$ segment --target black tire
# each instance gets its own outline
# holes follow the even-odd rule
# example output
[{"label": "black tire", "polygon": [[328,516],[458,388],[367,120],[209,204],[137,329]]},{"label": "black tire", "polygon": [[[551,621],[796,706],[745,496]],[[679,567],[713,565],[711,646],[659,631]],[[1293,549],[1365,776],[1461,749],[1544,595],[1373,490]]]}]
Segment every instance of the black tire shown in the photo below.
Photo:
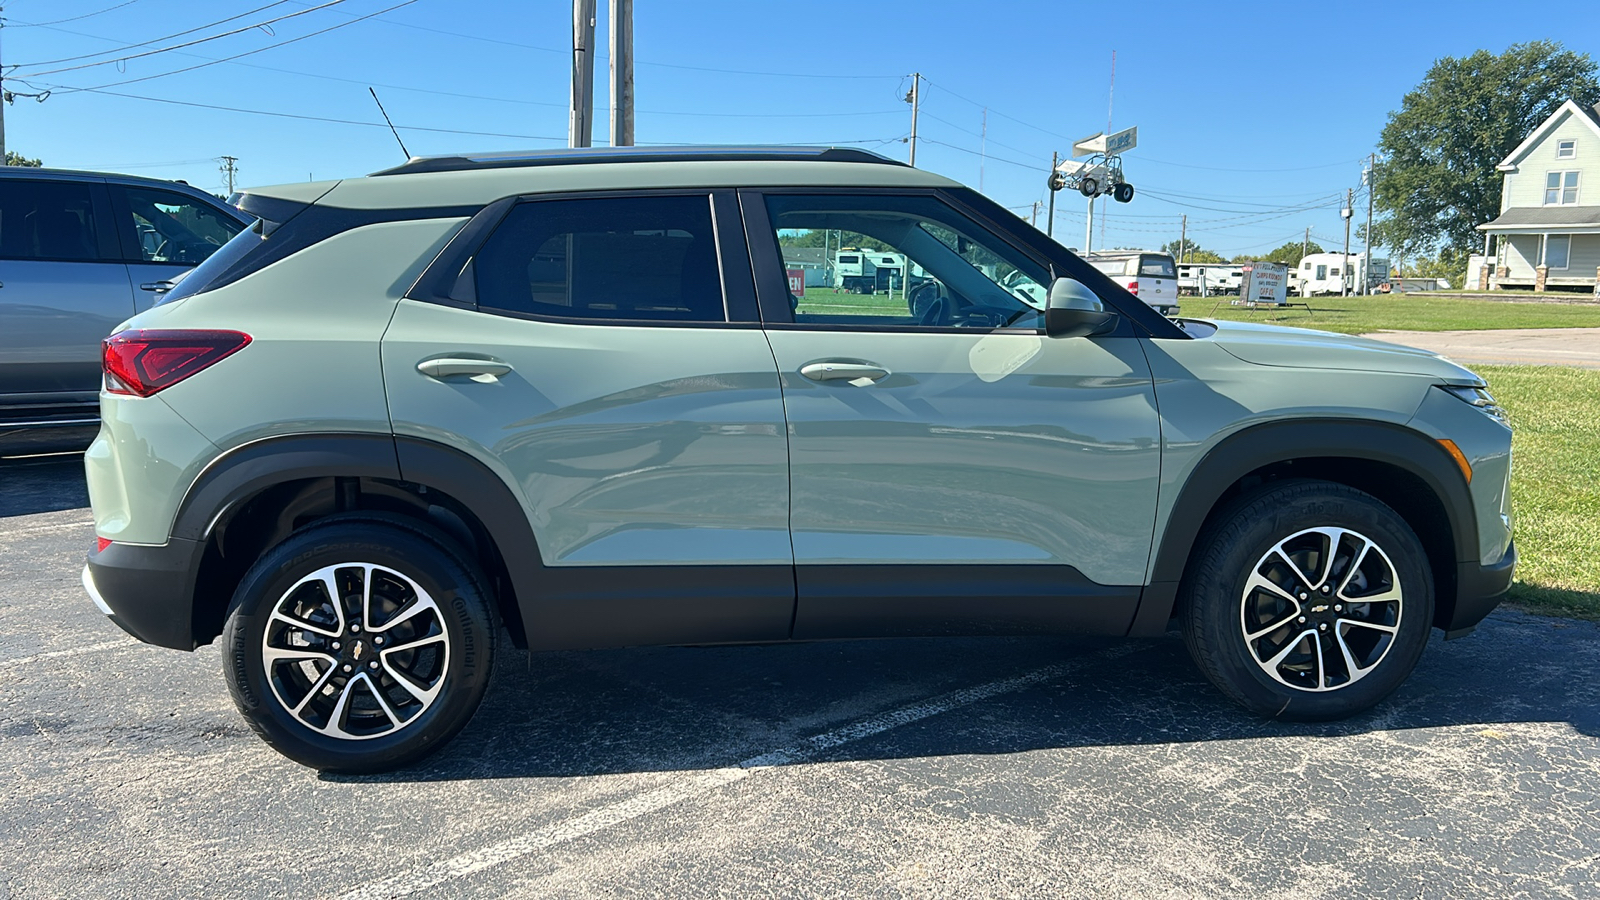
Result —
[{"label": "black tire", "polygon": [[[1182,629],[1190,654],[1205,676],[1228,697],[1261,716],[1310,721],[1344,718],[1373,706],[1395,690],[1413,670],[1427,641],[1433,617],[1434,588],[1425,550],[1412,529],[1398,514],[1370,494],[1337,483],[1299,480],[1276,483],[1240,498],[1216,516],[1198,541],[1180,596]],[[1246,591],[1257,572],[1281,588],[1305,570],[1307,591],[1292,587],[1288,598],[1263,586]],[[1368,541],[1381,552],[1358,559],[1360,541]],[[1315,579],[1331,558],[1324,580],[1331,593],[1325,595]],[[1280,664],[1269,666],[1279,653],[1289,653]],[[1300,559],[1299,566],[1282,564],[1290,556]]]},{"label": "black tire", "polygon": [[1117,202],[1126,203],[1131,202],[1135,194],[1135,189],[1130,183],[1120,183],[1114,187],[1114,198]]},{"label": "black tire", "polygon": [[1084,178],[1080,180],[1079,189],[1080,193],[1089,198],[1093,198],[1099,194],[1100,188],[1098,180],[1094,178]]},{"label": "black tire", "polygon": [[[402,520],[353,517],[329,520],[300,531],[262,556],[250,569],[235,592],[224,632],[224,673],[232,697],[248,724],[269,744],[289,758],[319,770],[357,774],[386,771],[418,761],[448,742],[469,721],[484,695],[492,670],[497,629],[485,579],[477,566],[446,537],[424,526]],[[331,584],[345,599],[345,610],[334,613],[324,580],[309,581],[307,576],[331,568]],[[268,667],[269,639],[274,652],[317,654],[315,661],[280,660]],[[379,606],[367,608],[371,621],[361,622],[360,593],[368,583]],[[273,613],[281,607],[296,612],[297,625]],[[296,715],[287,704],[304,700],[302,715]]]}]

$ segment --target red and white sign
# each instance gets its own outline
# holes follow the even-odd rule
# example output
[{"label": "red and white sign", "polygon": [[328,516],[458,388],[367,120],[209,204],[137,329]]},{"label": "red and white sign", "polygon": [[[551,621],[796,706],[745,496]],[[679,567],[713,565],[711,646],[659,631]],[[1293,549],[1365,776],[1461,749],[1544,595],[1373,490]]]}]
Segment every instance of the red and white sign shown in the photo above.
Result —
[{"label": "red and white sign", "polygon": [[803,297],[805,293],[805,274],[803,269],[794,268],[790,268],[786,270],[789,292],[795,296],[799,297]]}]

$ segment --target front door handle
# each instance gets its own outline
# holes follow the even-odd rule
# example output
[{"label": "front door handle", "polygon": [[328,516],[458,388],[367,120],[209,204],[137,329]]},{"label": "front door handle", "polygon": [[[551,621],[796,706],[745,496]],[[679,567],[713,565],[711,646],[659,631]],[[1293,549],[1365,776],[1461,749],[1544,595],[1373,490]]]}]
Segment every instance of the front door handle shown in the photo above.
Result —
[{"label": "front door handle", "polygon": [[163,293],[170,292],[175,286],[171,280],[164,280],[160,281],[148,282],[140,284],[140,289],[144,291],[156,293]]},{"label": "front door handle", "polygon": [[466,358],[447,358],[426,359],[417,365],[418,371],[431,377],[440,378],[455,376],[472,376],[474,380],[494,378],[508,374],[512,371],[512,366],[497,360]]},{"label": "front door handle", "polygon": [[889,374],[887,369],[869,362],[838,360],[825,360],[807,364],[800,369],[800,375],[815,381],[845,380],[857,386],[863,386],[882,379]]}]

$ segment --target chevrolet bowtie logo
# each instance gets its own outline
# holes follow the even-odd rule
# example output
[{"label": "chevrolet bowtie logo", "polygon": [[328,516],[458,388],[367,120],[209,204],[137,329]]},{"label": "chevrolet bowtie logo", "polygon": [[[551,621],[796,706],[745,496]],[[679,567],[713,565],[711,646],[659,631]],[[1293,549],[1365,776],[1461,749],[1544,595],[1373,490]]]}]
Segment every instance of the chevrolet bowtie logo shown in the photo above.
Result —
[{"label": "chevrolet bowtie logo", "polygon": [[364,652],[364,643],[357,641],[352,649],[352,658],[359,661]]},{"label": "chevrolet bowtie logo", "polygon": [[[1326,604],[1319,604],[1311,608],[1311,612],[1316,613],[1321,613],[1327,611],[1330,607]],[[357,651],[359,656],[359,645]]]}]

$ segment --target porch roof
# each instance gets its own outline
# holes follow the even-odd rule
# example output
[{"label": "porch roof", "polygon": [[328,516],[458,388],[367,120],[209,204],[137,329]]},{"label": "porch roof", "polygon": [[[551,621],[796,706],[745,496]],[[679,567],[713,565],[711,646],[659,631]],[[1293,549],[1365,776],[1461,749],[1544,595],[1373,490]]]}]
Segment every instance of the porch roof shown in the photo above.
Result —
[{"label": "porch roof", "polygon": [[1554,232],[1559,233],[1600,233],[1600,206],[1545,206],[1541,207],[1514,207],[1503,211],[1499,217],[1488,223],[1478,226],[1478,230],[1491,232],[1532,233]]}]

